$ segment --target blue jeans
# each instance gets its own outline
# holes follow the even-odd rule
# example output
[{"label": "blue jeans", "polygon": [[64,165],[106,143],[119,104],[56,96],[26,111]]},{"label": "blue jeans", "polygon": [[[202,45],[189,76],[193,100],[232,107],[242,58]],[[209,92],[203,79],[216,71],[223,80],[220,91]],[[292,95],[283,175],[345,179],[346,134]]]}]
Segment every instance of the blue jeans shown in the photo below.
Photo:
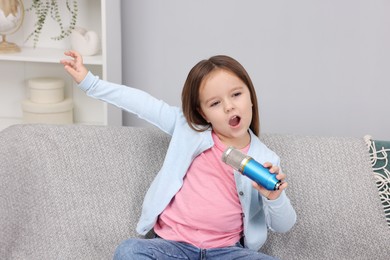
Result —
[{"label": "blue jeans", "polygon": [[254,259],[263,260],[274,260],[277,259],[243,247],[239,242],[233,246],[221,248],[205,249],[198,248],[188,243],[166,240],[161,238],[143,239],[133,238],[135,239],[129,239],[121,243],[117,248],[114,256],[114,260],[136,259],[134,260],[155,259],[161,260],[170,259],[182,259],[193,260],[197,259],[201,260],[208,259],[219,259],[226,260],[235,259],[256,260]]}]

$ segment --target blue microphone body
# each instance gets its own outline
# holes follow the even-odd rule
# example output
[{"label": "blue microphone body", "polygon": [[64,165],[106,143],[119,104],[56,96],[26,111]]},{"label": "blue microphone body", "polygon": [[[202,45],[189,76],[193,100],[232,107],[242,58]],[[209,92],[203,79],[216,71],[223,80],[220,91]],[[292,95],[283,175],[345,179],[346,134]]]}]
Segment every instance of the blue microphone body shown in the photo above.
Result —
[{"label": "blue microphone body", "polygon": [[262,165],[253,159],[251,158],[242,169],[242,174],[248,177],[252,180],[261,185],[268,190],[277,190],[280,182],[276,177],[276,174],[273,174],[268,171],[270,170],[266,168]]},{"label": "blue microphone body", "polygon": [[222,156],[222,161],[231,166],[242,174],[254,181],[268,190],[278,190],[281,183],[276,177],[276,174],[270,173],[268,168],[265,167],[256,161],[251,157],[232,147],[228,147],[225,151]]}]

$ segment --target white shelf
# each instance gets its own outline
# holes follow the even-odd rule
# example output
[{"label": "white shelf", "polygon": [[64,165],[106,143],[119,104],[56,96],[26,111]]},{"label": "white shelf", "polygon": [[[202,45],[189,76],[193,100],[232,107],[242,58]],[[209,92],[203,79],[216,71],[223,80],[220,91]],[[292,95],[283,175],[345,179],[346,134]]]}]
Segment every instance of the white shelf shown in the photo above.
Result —
[{"label": "white shelf", "polygon": [[[98,125],[122,125],[122,111],[99,100],[93,99],[77,88],[71,78],[62,67],[60,60],[66,58],[64,51],[70,49],[70,42],[69,38],[59,41],[54,41],[50,38],[56,33],[56,23],[49,18],[46,22],[46,30],[42,32],[37,48],[33,48],[31,42],[25,42],[27,35],[31,32],[32,26],[35,22],[33,13],[29,12],[25,15],[24,23],[18,32],[6,39],[17,44],[21,47],[21,52],[9,54],[0,54],[0,130],[14,124],[23,123],[23,112],[21,106],[21,102],[29,97],[26,81],[31,78],[38,77],[58,77],[65,80],[65,97],[73,99],[73,116],[75,124]],[[122,79],[121,70],[121,43],[120,0],[79,0],[79,12],[77,26],[95,31],[100,36],[101,50],[96,56],[83,56],[83,60],[87,68],[102,79],[121,84]],[[32,0],[25,0],[25,8],[31,5]]]},{"label": "white shelf", "polygon": [[[14,61],[29,62],[52,63],[59,63],[60,59],[65,58],[64,54],[63,54],[65,50],[60,49],[40,48],[36,48],[22,47],[20,53],[4,54],[0,54],[0,61]],[[91,56],[87,56],[83,57],[84,63],[87,65],[103,65],[102,56],[101,54],[99,55]]]}]

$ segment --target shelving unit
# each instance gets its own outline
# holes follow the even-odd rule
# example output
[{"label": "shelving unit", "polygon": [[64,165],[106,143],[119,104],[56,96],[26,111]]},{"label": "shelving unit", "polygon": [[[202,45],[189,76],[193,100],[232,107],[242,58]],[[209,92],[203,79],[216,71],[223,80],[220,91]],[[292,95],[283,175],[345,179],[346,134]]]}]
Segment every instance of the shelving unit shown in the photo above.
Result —
[{"label": "shelving unit", "polygon": [[[121,110],[89,97],[75,86],[75,84],[59,62],[64,57],[63,52],[70,48],[69,38],[59,41],[49,39],[54,36],[57,29],[54,21],[46,20],[51,24],[46,24],[36,48],[32,48],[32,42],[25,42],[27,35],[31,32],[35,17],[33,13],[26,12],[22,28],[16,34],[7,36],[7,40],[18,44],[22,49],[21,53],[9,54],[0,54],[0,130],[14,124],[22,123],[22,114],[21,102],[29,96],[25,82],[30,78],[39,77],[59,77],[65,80],[65,96],[73,98],[74,106],[73,115],[76,124],[106,125],[122,125],[122,114]],[[97,55],[83,57],[85,65],[96,75],[105,80],[121,84],[122,77],[121,72],[121,41],[120,0],[78,0],[79,12],[77,25],[95,31],[99,34],[101,42],[101,52]],[[25,9],[31,5],[31,0],[24,0]]]}]

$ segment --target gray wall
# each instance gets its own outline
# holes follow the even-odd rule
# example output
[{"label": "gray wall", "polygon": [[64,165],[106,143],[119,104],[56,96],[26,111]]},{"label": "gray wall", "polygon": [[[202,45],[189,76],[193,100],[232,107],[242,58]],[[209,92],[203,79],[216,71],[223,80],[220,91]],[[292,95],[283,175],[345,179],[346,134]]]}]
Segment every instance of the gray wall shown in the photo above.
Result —
[{"label": "gray wall", "polygon": [[[216,54],[227,54],[241,62],[250,74],[256,87],[260,106],[261,131],[266,132],[318,135],[352,136],[361,137],[368,133],[377,139],[390,140],[390,2],[386,0],[282,0],[278,1],[248,0],[122,0],[123,80],[124,84],[142,89],[173,105],[180,105],[181,89],[189,70],[200,60]],[[133,116],[125,114],[124,125],[145,125]]]}]

